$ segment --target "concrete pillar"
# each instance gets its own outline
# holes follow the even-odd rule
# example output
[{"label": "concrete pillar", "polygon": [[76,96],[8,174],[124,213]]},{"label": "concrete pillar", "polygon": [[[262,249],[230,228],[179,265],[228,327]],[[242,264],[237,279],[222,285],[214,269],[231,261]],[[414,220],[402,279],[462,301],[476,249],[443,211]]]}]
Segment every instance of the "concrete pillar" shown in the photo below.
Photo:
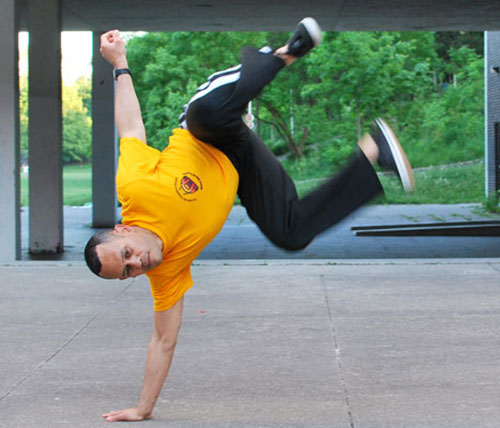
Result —
[{"label": "concrete pillar", "polygon": [[92,63],[93,67],[92,90],[92,121],[93,125],[92,138],[92,182],[93,216],[92,223],[93,227],[111,227],[115,225],[117,201],[115,181],[117,152],[116,147],[116,134],[114,120],[114,82],[112,72],[112,66],[103,59],[99,52],[100,32],[93,32],[93,58]]},{"label": "concrete pillar", "polygon": [[29,54],[29,182],[30,205],[29,216],[30,234],[29,245],[31,253],[58,253],[63,251],[63,208],[62,177],[62,131],[61,70],[61,0],[28,0],[28,28],[30,33]]},{"label": "concrete pillar", "polygon": [[20,189],[19,182],[19,103],[18,60],[18,23],[17,4],[16,0],[0,0],[0,7],[2,12],[0,16],[0,69],[0,181],[2,188],[0,195],[0,262],[10,262],[20,258],[20,218],[19,193]]},{"label": "concrete pillar", "polygon": [[500,188],[500,32],[490,32],[485,32],[485,130],[486,148],[485,153],[486,175],[486,196],[495,196]]}]

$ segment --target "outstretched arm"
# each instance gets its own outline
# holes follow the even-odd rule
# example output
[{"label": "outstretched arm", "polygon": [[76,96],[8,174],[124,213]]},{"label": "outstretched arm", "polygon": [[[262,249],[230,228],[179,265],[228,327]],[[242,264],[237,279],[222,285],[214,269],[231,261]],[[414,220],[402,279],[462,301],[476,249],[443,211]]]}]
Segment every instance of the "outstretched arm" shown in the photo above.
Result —
[{"label": "outstretched arm", "polygon": [[103,415],[106,420],[110,422],[119,421],[139,421],[151,418],[154,407],[166,378],[172,361],[178,334],[181,326],[183,303],[183,298],[169,310],[160,312],[155,312],[155,330],[149,345],[144,382],[137,407],[118,411],[114,411]]},{"label": "outstretched arm", "polygon": [[[115,119],[120,138],[129,137],[134,137],[146,143],[146,134],[143,122],[139,103],[133,86],[132,77],[128,74],[122,74],[117,79],[115,94]],[[101,44],[100,51],[102,55],[115,69],[128,68],[125,45],[118,30],[113,30],[107,32],[101,36]]]}]

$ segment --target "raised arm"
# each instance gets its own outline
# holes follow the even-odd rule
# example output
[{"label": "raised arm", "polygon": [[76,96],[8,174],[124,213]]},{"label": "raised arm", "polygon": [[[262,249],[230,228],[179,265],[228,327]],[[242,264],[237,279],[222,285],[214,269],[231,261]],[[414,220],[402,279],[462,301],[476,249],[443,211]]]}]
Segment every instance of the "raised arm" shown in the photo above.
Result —
[{"label": "raised arm", "polygon": [[183,305],[183,298],[169,310],[160,312],[155,312],[155,329],[149,345],[144,381],[137,407],[112,412],[102,415],[108,422],[120,421],[139,421],[151,418],[154,407],[166,378],[171,365],[179,331],[181,326]]},{"label": "raised arm", "polygon": [[[120,138],[129,137],[134,137],[146,143],[146,134],[139,103],[134,88],[132,78],[129,74],[122,74],[118,76],[115,93],[115,119]],[[103,57],[116,69],[128,68],[125,45],[118,30],[113,30],[107,32],[101,36],[101,45],[100,50]]]}]

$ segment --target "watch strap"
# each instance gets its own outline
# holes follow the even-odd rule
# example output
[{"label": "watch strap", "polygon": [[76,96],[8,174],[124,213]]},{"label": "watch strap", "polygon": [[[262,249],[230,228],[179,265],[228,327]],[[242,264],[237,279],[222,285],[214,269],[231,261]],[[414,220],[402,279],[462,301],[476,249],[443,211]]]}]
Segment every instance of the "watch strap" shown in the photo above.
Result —
[{"label": "watch strap", "polygon": [[132,72],[127,68],[121,68],[119,69],[114,69],[114,78],[116,81],[118,77],[123,74],[128,74],[132,77],[133,77]]}]

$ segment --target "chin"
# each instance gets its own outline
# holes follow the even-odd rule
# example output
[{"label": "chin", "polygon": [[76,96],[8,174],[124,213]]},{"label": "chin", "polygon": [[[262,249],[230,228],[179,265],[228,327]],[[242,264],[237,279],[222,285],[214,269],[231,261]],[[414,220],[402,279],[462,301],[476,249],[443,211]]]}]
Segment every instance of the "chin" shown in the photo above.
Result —
[{"label": "chin", "polygon": [[151,260],[150,270],[152,270],[160,265],[162,261],[162,259],[157,257],[156,255],[150,254]]}]

